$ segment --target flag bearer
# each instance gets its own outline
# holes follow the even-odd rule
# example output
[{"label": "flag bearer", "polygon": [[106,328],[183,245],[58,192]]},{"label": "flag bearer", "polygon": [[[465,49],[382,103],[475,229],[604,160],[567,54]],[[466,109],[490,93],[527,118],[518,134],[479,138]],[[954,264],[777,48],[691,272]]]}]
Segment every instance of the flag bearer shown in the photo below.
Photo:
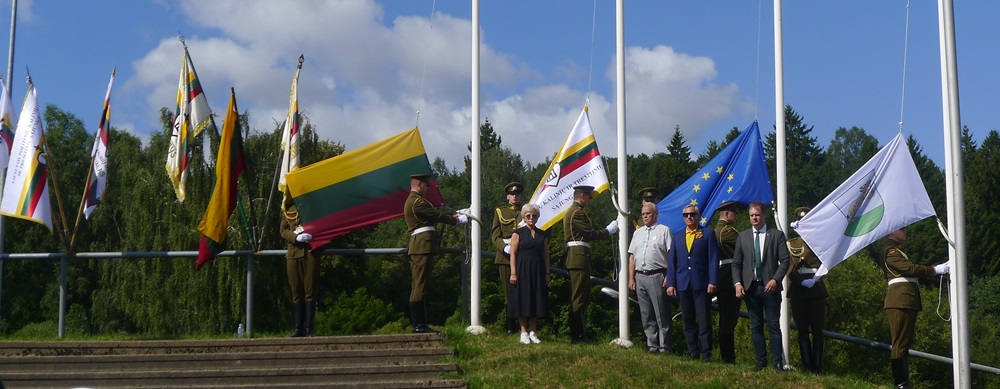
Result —
[{"label": "flag bearer", "polygon": [[[506,204],[495,209],[491,230],[491,240],[498,251],[496,256],[495,263],[499,271],[499,275],[504,296],[504,306],[506,307],[509,301],[507,284],[511,274],[510,259],[510,242],[511,236],[521,221],[520,209],[521,198],[524,188],[520,182],[510,182],[503,188],[506,195]],[[519,331],[520,327],[516,318],[506,318],[506,334],[511,335]]]}]

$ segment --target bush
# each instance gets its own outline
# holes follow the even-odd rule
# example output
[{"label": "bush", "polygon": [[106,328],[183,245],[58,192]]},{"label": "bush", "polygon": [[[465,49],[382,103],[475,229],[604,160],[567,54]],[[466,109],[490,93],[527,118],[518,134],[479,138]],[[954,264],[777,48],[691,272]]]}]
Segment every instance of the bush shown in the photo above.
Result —
[{"label": "bush", "polygon": [[370,334],[392,322],[399,320],[400,316],[391,307],[381,300],[368,295],[366,288],[362,287],[350,295],[336,299],[329,297],[324,300],[325,311],[317,312],[315,320],[316,332],[323,335],[349,335]]}]

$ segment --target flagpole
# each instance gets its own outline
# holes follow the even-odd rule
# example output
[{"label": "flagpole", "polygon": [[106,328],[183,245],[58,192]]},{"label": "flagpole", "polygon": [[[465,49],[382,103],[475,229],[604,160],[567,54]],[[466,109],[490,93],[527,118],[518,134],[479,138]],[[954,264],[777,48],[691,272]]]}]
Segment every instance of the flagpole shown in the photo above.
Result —
[{"label": "flagpole", "polygon": [[[776,190],[777,208],[775,222],[780,231],[785,232],[789,229],[784,218],[787,213],[787,194],[786,133],[784,111],[783,49],[782,16],[782,0],[774,0],[774,45],[775,67],[775,98],[776,120],[776,179],[777,185]],[[783,359],[786,367],[790,358],[790,347],[789,302],[787,296],[790,281],[788,277],[784,277],[782,292],[782,302],[780,312],[780,325],[782,336]]]},{"label": "flagpole", "polygon": [[949,229],[954,246],[949,246],[949,259],[952,264],[950,275],[952,290],[950,298],[952,345],[954,359],[953,370],[955,388],[970,388],[971,384],[968,327],[967,257],[965,228],[966,224],[964,201],[964,182],[962,161],[960,107],[959,102],[953,0],[938,0],[942,95],[943,127],[945,144],[946,190]]},{"label": "flagpole", "polygon": [[[11,24],[9,45],[9,49],[7,73],[7,82],[6,87],[8,96],[11,96],[12,89],[11,80],[13,70],[15,41],[17,0],[12,0]],[[4,253],[4,231],[5,217],[0,214],[0,253]],[[4,263],[3,259],[0,259],[0,303],[2,303],[3,267]],[[0,194],[2,194],[6,177],[6,170],[0,170]]]},{"label": "flagpole", "polygon": [[[626,125],[626,113],[625,106],[626,102],[624,24],[624,0],[616,0],[616,64],[617,136],[617,172],[619,183],[618,204],[627,204],[628,196],[627,162]],[[628,281],[629,277],[628,270],[628,228],[620,228],[619,233],[619,256],[621,263],[619,267],[618,284],[619,338],[615,340],[616,344],[627,348],[632,346],[629,336]],[[627,226],[629,222],[625,215],[621,212],[617,212],[618,225]]]},{"label": "flagpole", "polygon": [[[481,166],[480,102],[480,33],[479,0],[472,0],[472,47],[471,70],[472,75],[471,106],[472,125],[471,132],[471,203],[470,207],[473,216],[478,219],[481,214],[481,183],[482,179]],[[481,334],[485,332],[485,328],[480,324],[481,282],[481,223],[471,223],[471,249],[470,325],[466,331],[473,334]]]}]

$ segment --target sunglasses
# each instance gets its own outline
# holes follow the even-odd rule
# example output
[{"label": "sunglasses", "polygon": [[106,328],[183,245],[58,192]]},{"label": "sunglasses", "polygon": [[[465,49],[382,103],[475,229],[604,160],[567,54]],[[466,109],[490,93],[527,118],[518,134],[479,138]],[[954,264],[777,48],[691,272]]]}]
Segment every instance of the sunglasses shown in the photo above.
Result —
[{"label": "sunglasses", "polygon": [[693,217],[697,216],[697,213],[691,212],[686,212],[682,214],[685,218],[690,217],[694,218]]},{"label": "sunglasses", "polygon": [[522,216],[527,219],[528,218],[529,218],[533,219],[538,217],[538,215],[536,214],[526,214]]}]

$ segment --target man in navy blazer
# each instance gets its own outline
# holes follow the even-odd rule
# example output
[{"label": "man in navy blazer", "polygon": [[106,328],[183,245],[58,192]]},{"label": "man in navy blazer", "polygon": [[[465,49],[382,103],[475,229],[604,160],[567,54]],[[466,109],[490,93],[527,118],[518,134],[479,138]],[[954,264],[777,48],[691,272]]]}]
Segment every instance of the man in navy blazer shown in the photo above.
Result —
[{"label": "man in navy blazer", "polygon": [[672,297],[679,296],[684,325],[684,331],[688,349],[688,357],[693,360],[700,355],[702,361],[706,362],[710,360],[712,344],[711,295],[716,292],[717,270],[719,266],[717,237],[711,228],[700,228],[698,224],[701,216],[697,206],[689,205],[682,210],[686,228],[682,231],[674,233],[668,256],[667,277],[667,294]]},{"label": "man in navy blazer", "polygon": [[789,266],[789,254],[784,233],[777,229],[766,227],[763,213],[764,205],[759,202],[752,202],[747,209],[752,227],[738,233],[733,261],[732,272],[737,298],[745,300],[751,323],[751,335],[757,363],[753,371],[758,371],[767,366],[767,350],[763,328],[766,321],[769,334],[772,364],[777,371],[784,371],[782,340],[779,325],[779,316],[781,301],[781,284]]}]

